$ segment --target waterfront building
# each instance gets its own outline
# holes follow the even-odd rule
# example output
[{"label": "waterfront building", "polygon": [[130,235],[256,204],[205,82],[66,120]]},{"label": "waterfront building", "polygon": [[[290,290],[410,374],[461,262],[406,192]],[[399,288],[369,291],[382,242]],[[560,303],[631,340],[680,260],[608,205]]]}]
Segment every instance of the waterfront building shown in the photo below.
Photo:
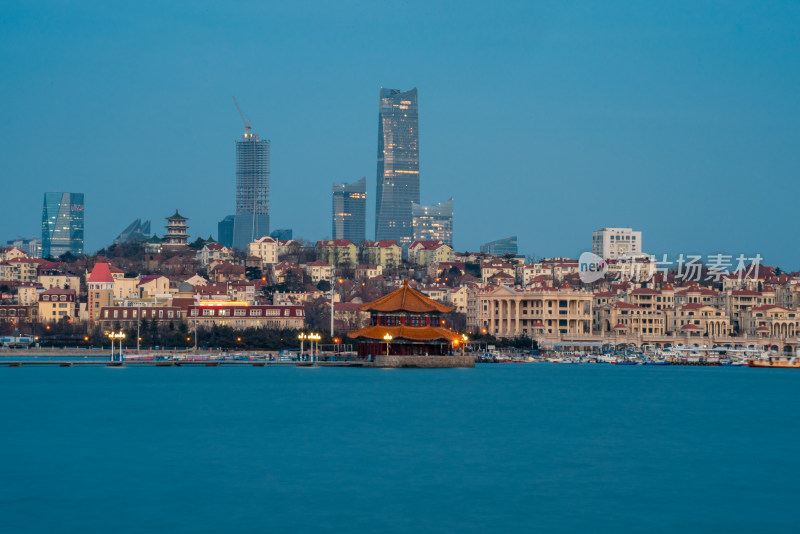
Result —
[{"label": "waterfront building", "polygon": [[350,338],[358,340],[358,355],[363,356],[373,356],[381,354],[402,355],[442,355],[451,354],[461,341],[460,336],[446,327],[442,315],[452,311],[451,307],[437,302],[410,287],[405,279],[403,286],[389,294],[359,308],[362,311],[370,313],[370,325],[347,334]]},{"label": "waterfront building", "polygon": [[232,234],[232,247],[243,251],[248,244],[261,237],[269,235],[269,203],[270,181],[270,142],[266,140],[260,140],[258,135],[249,132],[248,126],[242,139],[236,142],[236,190],[235,213]]},{"label": "waterfront building", "polygon": [[468,321],[496,337],[539,336],[552,336],[559,337],[591,333],[593,293],[574,289],[566,284],[559,288],[543,287],[521,290],[503,286],[489,286],[477,296],[478,302],[475,310],[478,316],[477,320]]},{"label": "waterfront building", "polygon": [[413,235],[415,241],[440,241],[451,247],[453,246],[453,197],[446,201],[430,206],[424,206],[417,203],[412,203]]},{"label": "waterfront building", "polygon": [[186,316],[190,322],[200,327],[227,326],[237,329],[252,328],[273,328],[298,330],[303,328],[305,323],[304,306],[285,305],[281,306],[248,306],[246,302],[202,301],[197,305],[193,305],[188,307]]},{"label": "waterfront building", "polygon": [[384,240],[396,240],[401,247],[407,247],[413,240],[413,224],[411,210],[411,202],[420,203],[419,145],[417,88],[403,92],[396,89],[381,88],[379,102],[379,123],[375,239],[379,241]]},{"label": "waterfront building", "polygon": [[49,192],[44,194],[44,199],[42,217],[42,256],[56,258],[68,252],[77,256],[84,254],[84,193]]},{"label": "waterfront building", "polygon": [[502,256],[508,254],[517,256],[518,252],[518,245],[517,236],[512,236],[505,238],[486,243],[480,246],[480,251],[494,256]]},{"label": "waterfront building", "polygon": [[631,228],[617,228],[605,227],[601,229],[593,232],[592,241],[592,252],[598,256],[606,260],[615,260],[624,256],[628,256],[642,254],[642,233]]},{"label": "waterfront building", "polygon": [[[119,326],[125,328],[132,328],[135,330],[138,321],[143,319],[151,322],[160,323],[167,323],[181,320],[185,318],[187,312],[183,308],[176,306],[160,306],[147,303],[151,305],[137,306],[112,306],[102,307],[98,313],[97,321],[101,327],[106,329],[111,330]],[[134,339],[130,341],[135,344],[137,340]]]},{"label": "waterfront building", "polygon": [[698,303],[687,303],[679,306],[674,309],[666,310],[665,314],[669,319],[668,331],[676,333],[712,337],[728,336],[731,332],[730,320],[723,310],[714,306]]},{"label": "waterfront building", "polygon": [[167,222],[167,232],[162,242],[162,247],[169,248],[183,247],[187,245],[188,238],[187,231],[188,227],[186,222],[188,219],[180,215],[177,208],[175,214],[166,218]]},{"label": "waterfront building", "polygon": [[747,334],[765,337],[767,336],[785,339],[797,339],[800,334],[800,310],[786,308],[774,305],[762,305],[749,308],[744,312],[742,321],[743,329]]},{"label": "waterfront building", "polygon": [[38,307],[38,303],[32,305],[10,304],[6,304],[0,305],[0,325],[9,324],[13,326],[17,326],[24,323],[32,323],[37,321]]},{"label": "waterfront building", "polygon": [[334,240],[340,239],[349,240],[355,243],[360,243],[364,241],[366,236],[365,230],[366,226],[366,178],[365,177],[353,183],[334,183],[332,194],[332,236]]},{"label": "waterfront building", "polygon": [[39,321],[45,323],[50,323],[77,318],[76,297],[76,292],[71,289],[67,289],[51,288],[39,294],[38,301],[38,313]]},{"label": "waterfront building", "polygon": [[605,304],[595,311],[595,324],[601,335],[626,334],[637,335],[641,334],[654,335],[664,335],[666,329],[665,320],[665,314],[659,310],[648,308],[622,301],[616,301]]}]

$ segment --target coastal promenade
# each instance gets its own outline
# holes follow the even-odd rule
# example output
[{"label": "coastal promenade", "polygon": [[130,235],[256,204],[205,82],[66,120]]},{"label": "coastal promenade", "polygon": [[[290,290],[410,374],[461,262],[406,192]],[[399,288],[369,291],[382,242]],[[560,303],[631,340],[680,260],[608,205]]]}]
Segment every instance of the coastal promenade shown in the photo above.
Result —
[{"label": "coastal promenade", "polygon": [[800,343],[800,338],[792,338],[760,337],[744,335],[740,336],[703,336],[682,334],[676,335],[658,335],[628,334],[619,333],[611,334],[607,333],[603,335],[598,334],[560,335],[539,335],[534,337],[541,348],[549,349],[557,346],[562,348],[579,350],[589,347],[619,347],[624,346],[637,349],[648,348],[660,349],[679,346],[703,348],[724,347],[734,349],[756,349],[765,350],[769,349],[786,354],[795,354]]}]

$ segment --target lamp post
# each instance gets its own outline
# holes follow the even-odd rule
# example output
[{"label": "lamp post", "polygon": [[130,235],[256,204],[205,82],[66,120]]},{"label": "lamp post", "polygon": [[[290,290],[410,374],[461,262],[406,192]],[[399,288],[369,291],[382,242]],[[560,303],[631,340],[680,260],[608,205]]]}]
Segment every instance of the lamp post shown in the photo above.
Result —
[{"label": "lamp post", "polygon": [[300,353],[300,358],[302,361],[303,353],[304,341],[307,337],[308,336],[304,333],[300,333],[298,336],[298,340],[299,338],[301,342]]},{"label": "lamp post", "polygon": [[392,339],[393,339],[391,335],[388,332],[384,337],[385,342],[386,340],[387,350],[386,354],[388,357],[389,353],[389,344]]},{"label": "lamp post", "polygon": [[113,331],[107,335],[111,340],[112,347],[111,348],[111,360],[116,362],[114,351],[114,340],[117,339],[119,340],[119,358],[122,362],[122,341],[125,337],[124,331],[123,333],[122,329],[119,333]]},{"label": "lamp post", "polygon": [[311,354],[311,361],[314,362],[315,360],[315,350],[318,351],[318,345],[321,338],[320,334],[315,333],[308,336],[312,343]]}]

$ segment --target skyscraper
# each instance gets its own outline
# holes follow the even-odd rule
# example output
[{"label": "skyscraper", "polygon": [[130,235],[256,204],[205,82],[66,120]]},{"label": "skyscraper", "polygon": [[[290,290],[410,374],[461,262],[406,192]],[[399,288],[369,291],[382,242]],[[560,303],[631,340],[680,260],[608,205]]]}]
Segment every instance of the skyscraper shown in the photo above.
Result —
[{"label": "skyscraper", "polygon": [[242,139],[236,142],[236,198],[232,246],[245,251],[248,244],[258,238],[269,235],[269,196],[270,174],[270,141],[260,141],[258,135],[250,133],[248,125]]},{"label": "skyscraper", "polygon": [[376,205],[376,221],[375,234],[376,240],[397,240],[401,246],[409,246],[413,240],[413,224],[411,210],[411,202],[420,202],[419,154],[417,88],[404,92],[394,89],[381,88],[380,93]]},{"label": "skyscraper", "polygon": [[440,241],[452,247],[453,245],[453,199],[451,198],[446,201],[430,206],[424,206],[412,202],[413,235],[415,241]]},{"label": "skyscraper", "polygon": [[480,251],[483,253],[487,253],[493,255],[500,256],[508,254],[517,255],[518,253],[518,245],[517,236],[510,236],[510,237],[493,241],[480,246]]},{"label": "skyscraper", "polygon": [[365,230],[366,222],[366,178],[365,177],[353,183],[334,183],[332,195],[332,239],[346,239],[356,243],[362,243],[366,238]]},{"label": "skyscraper", "polygon": [[84,251],[84,193],[49,192],[44,194],[44,198],[42,218],[42,256],[56,258],[67,252],[77,255],[82,255]]}]

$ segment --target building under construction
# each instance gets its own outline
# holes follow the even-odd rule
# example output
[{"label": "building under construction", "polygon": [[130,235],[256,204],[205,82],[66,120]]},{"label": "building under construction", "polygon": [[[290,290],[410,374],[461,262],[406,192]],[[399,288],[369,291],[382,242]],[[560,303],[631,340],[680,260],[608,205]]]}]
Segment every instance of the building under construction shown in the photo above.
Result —
[{"label": "building under construction", "polygon": [[270,142],[266,140],[260,140],[258,135],[251,133],[251,126],[241,116],[245,126],[245,132],[241,140],[236,141],[236,189],[235,212],[233,223],[232,246],[245,251],[248,244],[258,238],[269,235],[269,198],[270,176]]}]

